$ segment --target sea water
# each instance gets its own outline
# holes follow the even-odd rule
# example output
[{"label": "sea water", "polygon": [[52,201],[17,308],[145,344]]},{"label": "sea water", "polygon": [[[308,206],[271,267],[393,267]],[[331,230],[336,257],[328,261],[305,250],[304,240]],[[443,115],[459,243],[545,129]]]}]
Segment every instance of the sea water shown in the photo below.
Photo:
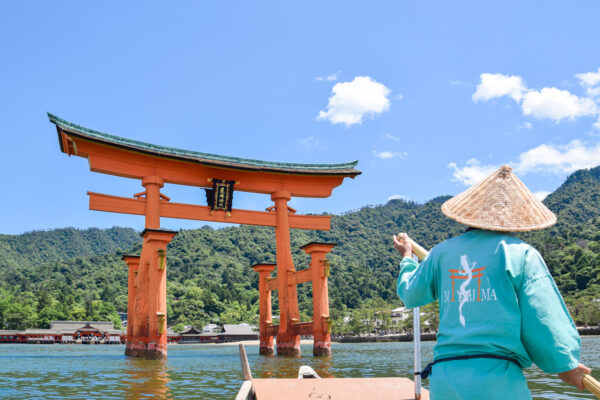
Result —
[{"label": "sea water", "polygon": [[[0,399],[151,399],[169,398],[178,399],[233,399],[243,381],[237,345],[173,345],[168,348],[169,358],[165,361],[155,361],[131,359],[124,356],[124,345],[61,345],[0,344]],[[300,365],[309,365],[323,377],[374,377],[397,376],[412,378],[412,343],[374,343],[340,344],[334,343],[332,357],[312,357],[311,345],[302,345],[302,357],[258,356],[258,346],[245,347],[254,378],[296,378]],[[593,396],[566,385],[554,375],[548,375],[533,367],[524,371],[535,399],[587,399]],[[582,361],[594,370],[594,376],[600,379],[600,337],[583,337],[582,342]],[[423,363],[430,362],[434,342],[424,342],[422,346]]]}]

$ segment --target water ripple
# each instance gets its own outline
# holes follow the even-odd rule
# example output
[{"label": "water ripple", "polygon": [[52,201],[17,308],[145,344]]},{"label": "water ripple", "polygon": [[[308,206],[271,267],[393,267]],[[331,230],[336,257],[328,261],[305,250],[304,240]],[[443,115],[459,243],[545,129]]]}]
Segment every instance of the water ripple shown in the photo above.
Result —
[{"label": "water ripple", "polygon": [[[155,361],[131,359],[124,356],[124,346],[78,345],[41,345],[1,344],[0,349],[0,398],[15,399],[191,399],[195,398],[214,399],[232,399],[242,383],[241,371],[237,346],[176,345],[169,347],[169,361]],[[314,358],[310,344],[302,346],[303,357],[274,357],[258,356],[258,346],[247,346],[247,352],[254,377],[265,378],[273,377],[296,378],[300,365],[309,365],[323,377],[351,377],[412,376],[412,348],[410,343],[365,343],[361,344],[334,344],[332,358]],[[564,384],[554,375],[545,374],[537,368],[529,368],[525,372],[534,399],[589,399],[594,397]],[[587,337],[582,340],[582,361],[600,373],[600,337]],[[423,344],[423,361],[431,360],[433,343],[427,342]]]}]

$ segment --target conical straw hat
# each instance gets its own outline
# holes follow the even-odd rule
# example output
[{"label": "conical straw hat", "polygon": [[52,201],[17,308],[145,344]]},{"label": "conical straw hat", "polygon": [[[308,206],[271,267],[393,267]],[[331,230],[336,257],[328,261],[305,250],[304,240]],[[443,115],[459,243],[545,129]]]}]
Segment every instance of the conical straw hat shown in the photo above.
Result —
[{"label": "conical straw hat", "polygon": [[511,167],[504,165],[480,182],[458,195],[445,202],[441,208],[442,212],[450,218],[460,223],[471,227],[497,231],[508,231],[512,232],[536,230],[548,227],[556,223],[556,216],[543,204],[533,194],[518,178],[512,171]]}]

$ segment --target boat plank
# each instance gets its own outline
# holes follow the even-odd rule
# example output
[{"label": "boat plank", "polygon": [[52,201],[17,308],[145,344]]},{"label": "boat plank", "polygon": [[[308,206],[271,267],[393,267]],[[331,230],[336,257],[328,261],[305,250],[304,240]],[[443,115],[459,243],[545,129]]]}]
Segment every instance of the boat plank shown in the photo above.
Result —
[{"label": "boat plank", "polygon": [[[309,398],[344,399],[350,400],[357,399],[396,400],[409,400],[414,399],[414,383],[408,378],[388,377],[386,378],[337,378],[315,379],[253,379],[252,382],[257,400],[277,400],[283,398],[287,400],[305,400]],[[429,394],[428,390],[422,389],[422,400],[429,400]]]}]

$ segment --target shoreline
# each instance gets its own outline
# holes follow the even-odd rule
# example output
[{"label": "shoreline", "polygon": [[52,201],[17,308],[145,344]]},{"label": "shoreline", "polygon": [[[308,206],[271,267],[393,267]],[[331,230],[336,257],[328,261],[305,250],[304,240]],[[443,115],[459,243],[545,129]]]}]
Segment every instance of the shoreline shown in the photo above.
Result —
[{"label": "shoreline", "polygon": [[[413,340],[413,334],[392,334],[390,335],[353,336],[348,336],[332,338],[332,342],[343,343],[355,343],[378,342],[409,342]],[[580,336],[600,336],[600,326],[594,327],[577,327],[577,330]],[[421,341],[437,341],[437,333],[421,333]]]},{"label": "shoreline", "polygon": [[[372,343],[408,342],[412,341],[412,335],[390,335],[388,336],[365,336],[359,337],[351,336],[340,338],[332,339],[332,344]],[[180,343],[174,342],[168,343],[168,346],[178,346],[182,345],[199,346],[233,346],[241,344],[245,346],[256,346],[260,345],[260,340],[246,340],[246,341],[211,343]],[[0,348],[2,344],[54,344],[58,345],[65,344],[69,344],[84,345],[81,343],[35,343],[29,342],[25,343],[5,342],[0,344]],[[436,341],[436,334],[421,334],[421,341]],[[300,344],[303,345],[313,345],[313,339],[301,339]],[[581,336],[586,337],[600,337],[600,334],[592,333],[593,334],[580,333]],[[112,343],[109,345],[125,345],[125,343]],[[108,345],[108,343],[97,343],[94,345]]]},{"label": "shoreline", "polygon": [[[184,343],[180,342],[168,343],[169,346],[174,345],[182,345],[203,346],[232,346],[242,344],[245,346],[251,346],[256,345],[256,346],[260,345],[260,340],[246,340],[242,341],[229,342],[211,343]],[[299,344],[312,344],[314,340],[310,339],[301,339]],[[274,340],[275,345],[277,340]]]},{"label": "shoreline", "polygon": [[[373,336],[353,337],[349,337],[332,339],[332,344],[373,343],[405,342],[412,342],[412,335],[390,335],[391,336]],[[217,343],[169,343],[169,346],[174,345],[210,346],[230,346],[242,344],[245,346],[258,346],[261,342],[258,340],[246,340],[248,341]],[[436,341],[436,334],[421,334],[421,341]],[[313,345],[313,339],[302,339],[300,343],[303,345]],[[600,337],[600,334],[582,334],[582,336],[591,337]],[[402,336],[402,339],[397,339],[398,336]],[[405,337],[410,336],[410,340]]]},{"label": "shoreline", "polygon": [[[409,342],[413,341],[413,334],[392,334],[390,335],[386,335],[356,336],[347,336],[335,338],[336,339],[332,338],[332,342],[343,343],[355,343],[378,342]],[[437,341],[437,333],[421,333],[420,337],[421,341]]]},{"label": "shoreline", "polygon": [[[336,337],[332,337],[331,343],[362,343],[409,342],[413,341],[413,334],[392,334],[390,335],[350,336]],[[211,343],[191,343],[171,342],[167,344],[170,346],[174,345],[209,346],[232,346],[242,344],[246,346],[256,346],[260,345],[260,340],[249,340],[229,342]],[[43,341],[37,342],[32,341],[26,342],[0,341],[0,346],[3,344],[63,344],[108,345],[123,345],[126,343],[99,343],[75,343],[47,342]],[[600,336],[600,326],[595,327],[577,327],[578,332],[581,337],[595,337]],[[437,341],[437,333],[421,333],[421,341]],[[309,345],[313,344],[313,338],[309,339],[300,339],[300,345]]]}]

